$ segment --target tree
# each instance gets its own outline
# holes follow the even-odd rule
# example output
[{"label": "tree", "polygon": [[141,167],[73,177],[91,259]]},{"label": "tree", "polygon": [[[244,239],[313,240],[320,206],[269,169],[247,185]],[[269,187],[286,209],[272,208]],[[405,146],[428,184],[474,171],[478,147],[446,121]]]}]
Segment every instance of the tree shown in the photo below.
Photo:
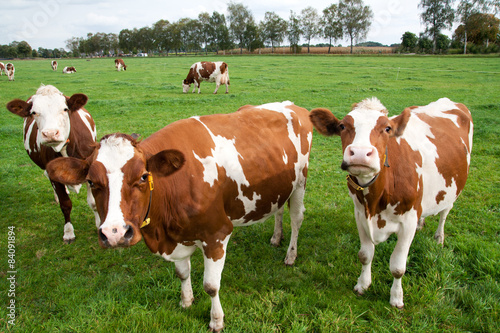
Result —
[{"label": "tree", "polygon": [[254,51],[255,49],[260,48],[264,46],[261,37],[260,38],[261,33],[259,29],[256,24],[252,21],[247,24],[244,35],[243,40],[246,49],[250,52]]},{"label": "tree", "polygon": [[457,14],[459,21],[463,26],[464,32],[464,55],[468,51],[466,51],[468,39],[468,34],[470,22],[469,23],[470,19],[474,14],[478,14],[481,10],[487,12],[488,10],[492,10],[496,13],[500,8],[500,1],[496,0],[461,0],[457,9]]},{"label": "tree", "polygon": [[78,51],[79,47],[80,39],[76,37],[71,37],[71,38],[66,40],[65,43],[66,43],[66,47],[73,55],[73,56],[77,57],[79,52]]},{"label": "tree", "polygon": [[453,23],[455,12],[452,6],[453,0],[421,0],[419,7],[424,10],[421,15],[421,19],[424,24],[426,28],[425,32],[429,34],[432,38],[433,44],[432,53],[436,52],[437,39],[442,29],[451,28]]},{"label": "tree", "polygon": [[350,39],[351,55],[353,52],[353,41],[364,38],[365,39],[371,25],[371,20],[373,17],[373,13],[369,6],[364,6],[363,1],[361,0],[340,0],[338,7],[339,11],[339,17],[342,27],[344,36]]},{"label": "tree", "polygon": [[226,25],[226,20],[224,15],[214,11],[210,19],[210,23],[211,29],[210,28],[209,42],[211,47],[216,50],[217,55],[219,50],[229,50],[232,46],[232,42],[229,34],[229,30]]},{"label": "tree", "polygon": [[321,31],[318,23],[319,21],[319,17],[317,11],[312,7],[307,7],[301,11],[300,22],[301,20],[301,26],[304,38],[307,40],[308,53],[310,53],[310,40],[316,36],[320,35]]},{"label": "tree", "polygon": [[200,40],[203,45],[204,45],[205,53],[207,55],[208,50],[207,50],[209,42],[210,34],[211,36],[213,28],[210,24],[210,20],[211,18],[209,13],[207,12],[203,12],[198,15],[198,19],[200,26],[201,30],[200,31]]},{"label": "tree", "polygon": [[248,8],[241,4],[237,4],[231,1],[228,5],[227,11],[229,12],[228,19],[230,23],[229,29],[231,32],[235,40],[239,42],[240,52],[241,54],[245,45],[245,32],[248,37],[252,33],[246,32],[246,28],[255,26],[254,20],[252,15]]},{"label": "tree", "polygon": [[260,27],[262,34],[262,41],[265,43],[270,43],[271,45],[272,53],[274,53],[274,49],[275,45],[279,45],[283,42],[287,29],[287,25],[286,21],[273,12],[266,12],[265,15],[264,20],[261,22]]},{"label": "tree", "polygon": [[418,41],[418,37],[413,33],[406,31],[401,38],[402,41],[401,46],[403,49],[409,52],[413,51],[414,49],[417,45]]},{"label": "tree", "polygon": [[421,33],[420,34],[417,45],[421,53],[429,53],[432,49],[433,47],[433,43],[425,34]]},{"label": "tree", "polygon": [[342,38],[343,34],[342,26],[340,20],[340,13],[337,4],[333,4],[323,10],[323,15],[320,21],[321,29],[324,37],[329,40],[329,44],[328,53],[330,53],[332,42]]},{"label": "tree", "polygon": [[154,47],[159,53],[166,52],[168,57],[168,52],[170,48],[171,40],[169,33],[168,27],[170,26],[170,21],[162,19],[153,24],[152,31],[153,36],[154,40]]},{"label": "tree", "polygon": [[32,49],[30,45],[25,41],[22,41],[18,43],[16,47],[17,49],[17,54],[21,57],[30,57],[32,52]]},{"label": "tree", "polygon": [[299,18],[297,16],[293,11],[290,11],[290,17],[288,23],[288,28],[287,33],[288,39],[290,43],[290,48],[293,49],[293,53],[296,54],[299,48],[298,43],[300,42],[300,38],[303,32],[302,31]]},{"label": "tree", "polygon": [[[469,41],[477,45],[483,45],[488,47],[490,41],[495,41],[497,38],[497,36],[500,32],[500,20],[492,14],[477,13],[470,16],[467,26],[468,26],[468,41]],[[465,25],[461,24],[455,31],[455,38],[461,40],[465,40],[465,36],[466,32]]]}]

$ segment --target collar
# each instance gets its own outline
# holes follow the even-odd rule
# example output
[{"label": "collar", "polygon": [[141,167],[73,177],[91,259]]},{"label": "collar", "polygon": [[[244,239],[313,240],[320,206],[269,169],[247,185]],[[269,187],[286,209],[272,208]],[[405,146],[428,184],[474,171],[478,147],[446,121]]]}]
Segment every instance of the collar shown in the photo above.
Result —
[{"label": "collar", "polygon": [[153,177],[151,173],[149,173],[148,176],[148,181],[150,190],[150,194],[149,199],[148,209],[146,213],[145,217],[140,227],[141,228],[143,228],[150,224],[150,219],[148,216],[150,211],[152,198],[152,193],[154,188]]},{"label": "collar", "polygon": [[[358,184],[353,177],[349,174],[346,177],[348,184],[352,186],[356,191],[361,191],[370,186],[375,182],[379,175],[380,174],[375,175],[369,182],[363,185]],[[387,154],[387,145],[386,148],[384,158],[384,166],[387,167],[391,167],[388,163]]]}]

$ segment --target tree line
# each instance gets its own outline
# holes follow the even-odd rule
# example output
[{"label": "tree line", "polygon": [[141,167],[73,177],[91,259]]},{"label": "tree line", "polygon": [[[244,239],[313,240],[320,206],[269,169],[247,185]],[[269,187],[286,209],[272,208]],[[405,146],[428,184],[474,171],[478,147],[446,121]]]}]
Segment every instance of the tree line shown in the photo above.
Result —
[{"label": "tree line", "polygon": [[[14,42],[9,45],[0,45],[0,57],[33,57],[100,56],[124,54],[151,53],[166,55],[187,52],[223,52],[239,48],[241,54],[245,49],[251,52],[259,48],[270,47],[273,53],[275,48],[287,43],[292,53],[300,53],[302,47],[310,48],[311,40],[322,38],[327,41],[328,53],[336,42],[344,39],[349,41],[352,54],[354,42],[366,38],[372,23],[373,13],[369,6],[364,5],[363,0],[339,0],[338,4],[332,4],[319,13],[314,7],[307,7],[299,13],[291,11],[287,21],[273,12],[266,12],[263,20],[257,24],[249,8],[240,3],[229,2],[227,9],[227,16],[215,11],[211,14],[206,12],[200,13],[196,19],[183,18],[173,23],[162,19],[147,27],[120,30],[120,34],[110,33],[88,33],[86,37],[73,37],[65,41],[68,52],[62,48],[50,50],[42,48],[33,51],[27,42]],[[491,13],[498,13],[500,0],[457,0],[458,6],[454,9],[455,0],[421,0],[419,7],[422,11],[420,18],[426,29],[418,36],[411,32],[405,32],[401,38],[400,52],[445,53],[450,48],[463,48],[464,52],[498,52],[500,48],[499,20]],[[442,29],[450,29],[454,21],[460,23],[451,40],[448,36],[441,34]],[[307,42],[300,45],[301,39]]]}]

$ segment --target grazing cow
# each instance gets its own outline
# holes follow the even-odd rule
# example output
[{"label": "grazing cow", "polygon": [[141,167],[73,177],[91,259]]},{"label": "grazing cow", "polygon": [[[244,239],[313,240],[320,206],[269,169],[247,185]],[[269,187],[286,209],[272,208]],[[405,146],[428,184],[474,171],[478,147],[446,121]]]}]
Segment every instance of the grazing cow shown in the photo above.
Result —
[{"label": "grazing cow", "polygon": [[440,214],[440,221],[434,237],[441,245],[444,240],[444,226],[446,217],[465,184],[468,174],[472,144],[473,123],[469,110],[462,104],[455,103],[444,97],[426,106],[406,108],[401,115],[388,118],[386,108],[375,97],[354,105],[352,111],[340,121],[327,109],[313,109],[310,116],[315,127],[322,135],[340,135],[342,143],[343,155],[342,169],[347,171],[349,193],[354,203],[355,215],[361,246],[358,256],[362,264],[362,271],[354,290],[361,294],[371,285],[371,265],[374,254],[375,245],[384,241],[395,232],[399,238],[390,259],[390,269],[394,279],[391,290],[390,305],[400,308],[404,307],[401,279],[405,273],[408,252],[418,225],[422,226],[425,216]]},{"label": "grazing cow", "polygon": [[117,71],[120,71],[123,67],[123,70],[126,70],[127,66],[124,63],[123,59],[115,59],[115,69],[116,67]]},{"label": "grazing cow", "polygon": [[275,214],[275,230],[271,243],[278,246],[282,238],[282,219],[285,202],[289,202],[292,234],[284,264],[293,265],[297,255],[297,237],[303,219],[304,207],[303,202],[312,136],[312,125],[308,119],[309,111],[287,102],[257,106],[243,106],[236,113],[189,118],[172,123],[139,143],[125,134],[113,134],[103,137],[93,156],[85,161],[69,158],[62,158],[52,161],[47,168],[50,177],[67,184],[77,184],[85,180],[90,183],[102,224],[99,229],[99,242],[102,247],[125,247],[134,245],[143,237],[150,250],[168,260],[175,262],[177,275],[181,280],[181,305],[188,308],[193,300],[190,276],[190,255],[199,247],[204,253],[204,290],[210,295],[212,302],[210,327],[214,332],[223,329],[223,312],[219,299],[220,280],[226,256],[226,248],[234,226],[244,226],[264,221]]},{"label": "grazing cow", "polygon": [[54,72],[55,70],[56,72],[58,65],[57,61],[53,60],[52,62],[51,60],[51,66]]},{"label": "grazing cow", "polygon": [[3,75],[4,70],[5,72],[5,67],[4,63],[0,62],[0,76]]},{"label": "grazing cow", "polygon": [[63,74],[67,74],[76,73],[76,71],[75,67],[70,66],[72,67],[70,67],[66,66],[68,67],[64,67],[63,72],[62,70]]},{"label": "grazing cow", "polygon": [[14,65],[11,63],[7,63],[5,66],[5,72],[8,77],[9,81],[14,81],[15,69]]},{"label": "grazing cow", "polygon": [[228,67],[226,63],[221,61],[219,62],[198,62],[192,65],[186,78],[183,82],[183,92],[186,93],[189,91],[191,84],[195,83],[194,84],[193,94],[198,87],[198,93],[200,93],[200,85],[202,81],[212,82],[216,82],[216,88],[213,94],[216,94],[221,84],[226,84],[226,95],[228,92],[228,86],[230,83],[228,71]]},{"label": "grazing cow", "polygon": [[[85,159],[92,153],[96,138],[96,131],[94,122],[91,116],[83,107],[86,103],[88,98],[83,94],[75,94],[70,97],[66,97],[55,87],[50,85],[42,86],[37,91],[27,102],[17,99],[11,101],[6,105],[9,111],[24,118],[24,147],[32,161],[44,171],[48,162],[60,156],[70,156],[81,159]],[[70,216],[72,204],[64,185],[49,177],[55,193],[56,199],[59,203],[65,220],[63,241],[70,244],[75,239],[74,230]],[[89,189],[87,200],[90,206],[95,210],[94,200]],[[81,186],[75,186],[72,190],[78,192]],[[96,224],[99,225],[98,215],[95,211]]]}]

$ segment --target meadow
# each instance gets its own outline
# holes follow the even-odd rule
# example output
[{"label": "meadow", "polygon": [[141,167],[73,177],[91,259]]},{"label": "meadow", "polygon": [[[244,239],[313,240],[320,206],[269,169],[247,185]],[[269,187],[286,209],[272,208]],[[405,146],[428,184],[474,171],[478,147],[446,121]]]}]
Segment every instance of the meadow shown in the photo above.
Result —
[{"label": "meadow", "polygon": [[[16,74],[14,83],[0,75],[0,103],[3,109],[0,118],[0,206],[0,332],[208,332],[210,299],[203,289],[203,260],[200,250],[192,256],[192,279],[195,301],[189,310],[180,308],[180,283],[175,274],[174,264],[150,253],[143,241],[129,249],[103,250],[99,246],[93,214],[86,204],[86,189],[71,195],[73,202],[72,218],[76,236],[75,243],[67,245],[62,242],[64,220],[48,180],[29,158],[22,144],[22,119],[7,111],[5,104],[15,98],[28,99],[41,84],[53,84],[66,94],[84,93],[90,98],[86,107],[95,119],[99,138],[111,132],[138,133],[145,137],[173,121],[191,116],[233,112],[243,105],[289,100],[309,110],[318,107],[330,108],[339,119],[348,112],[352,104],[373,96],[378,97],[392,116],[401,113],[406,106],[427,104],[444,96],[463,103],[471,110],[474,120],[474,142],[468,183],[447,219],[444,246],[437,245],[433,238],[439,217],[426,218],[426,228],[417,233],[411,247],[403,283],[405,307],[401,311],[388,305],[392,276],[389,270],[389,259],[396,242],[395,236],[376,247],[372,271],[372,285],[364,296],[357,296],[353,289],[361,269],[358,258],[359,242],[351,200],[348,196],[344,172],[340,170],[341,147],[339,138],[326,138],[314,133],[305,203],[306,211],[298,242],[298,257],[293,268],[283,264],[290,236],[287,211],[285,215],[285,238],[281,247],[275,248],[268,244],[273,232],[273,221],[235,230],[231,238],[221,284],[220,298],[225,315],[226,332],[500,332],[500,143],[499,99],[500,62],[498,57],[426,56],[232,56],[216,57],[124,58],[128,71],[116,72],[112,58],[92,59],[60,59],[58,72],[51,71],[50,60],[14,61]],[[202,82],[200,94],[183,94],[181,84],[192,63],[203,60],[224,60],[229,64],[230,93],[213,95],[215,84]],[[8,323],[9,305],[15,300],[15,326]],[[15,231],[15,251],[8,251],[8,231]],[[78,72],[69,76],[61,73],[63,66],[75,66]],[[16,270],[14,285],[9,279]],[[8,259],[16,259],[11,268]]]}]

